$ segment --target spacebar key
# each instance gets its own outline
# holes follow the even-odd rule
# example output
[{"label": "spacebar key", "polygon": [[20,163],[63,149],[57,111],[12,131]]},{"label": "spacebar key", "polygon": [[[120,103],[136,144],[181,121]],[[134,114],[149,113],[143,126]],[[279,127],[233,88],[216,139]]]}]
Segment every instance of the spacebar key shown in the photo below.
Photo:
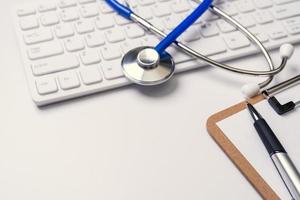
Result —
[{"label": "spacebar key", "polygon": [[58,56],[40,60],[36,62],[32,65],[32,70],[34,75],[38,76],[48,74],[57,72],[73,68],[79,67],[79,62],[75,55],[60,55]]},{"label": "spacebar key", "polygon": [[37,45],[30,47],[27,51],[27,52],[29,59],[34,60],[43,58],[52,56],[61,54],[63,53],[63,49],[59,42],[55,41],[50,41],[52,42],[47,42]]}]

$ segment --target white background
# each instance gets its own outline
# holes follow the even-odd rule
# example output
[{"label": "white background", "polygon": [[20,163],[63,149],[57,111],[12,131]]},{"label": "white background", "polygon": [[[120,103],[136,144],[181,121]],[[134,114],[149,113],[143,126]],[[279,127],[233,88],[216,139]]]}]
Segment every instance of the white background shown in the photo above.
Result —
[{"label": "white background", "polygon": [[[32,102],[26,83],[11,16],[11,7],[22,0],[9,0],[0,2],[0,92],[0,200],[67,200],[100,200],[162,200],[237,199],[259,199],[258,195],[211,138],[206,130],[206,120],[211,114],[241,101],[240,86],[247,80],[257,81],[256,78],[246,78],[212,68],[206,68],[178,75],[165,85],[152,88],[141,88],[132,86],[48,106],[40,109]],[[289,62],[289,67],[279,79],[283,79],[299,73],[300,51],[298,46],[294,58]],[[232,64],[264,65],[263,59],[255,56]],[[278,62],[278,56],[276,51],[274,60]]]}]

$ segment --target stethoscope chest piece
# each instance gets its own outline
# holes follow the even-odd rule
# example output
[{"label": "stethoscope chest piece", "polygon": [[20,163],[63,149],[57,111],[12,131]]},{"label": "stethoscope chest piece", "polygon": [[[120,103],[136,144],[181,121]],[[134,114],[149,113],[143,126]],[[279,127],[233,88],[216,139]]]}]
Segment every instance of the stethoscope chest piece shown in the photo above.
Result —
[{"label": "stethoscope chest piece", "polygon": [[122,59],[122,68],[124,73],[126,77],[135,83],[142,85],[157,85],[165,82],[170,79],[174,72],[175,68],[175,64],[170,54],[164,51],[163,55],[159,55],[157,51],[152,47],[146,46],[144,47],[138,47],[129,51]]}]

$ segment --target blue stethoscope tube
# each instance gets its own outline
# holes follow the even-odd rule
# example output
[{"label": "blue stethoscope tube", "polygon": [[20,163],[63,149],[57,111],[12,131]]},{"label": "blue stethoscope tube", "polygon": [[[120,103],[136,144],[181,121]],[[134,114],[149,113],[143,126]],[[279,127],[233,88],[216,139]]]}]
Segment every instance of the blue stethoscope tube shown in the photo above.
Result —
[{"label": "blue stethoscope tube", "polygon": [[131,9],[123,5],[117,1],[115,0],[105,0],[107,4],[109,4],[117,13],[126,18],[130,20],[131,20],[131,14],[133,13]]},{"label": "blue stethoscope tube", "polygon": [[197,8],[187,17],[172,31],[162,40],[159,43],[154,49],[161,55],[175,40],[188,28],[208,9],[211,4],[213,0],[205,0],[200,4],[199,4]]},{"label": "blue stethoscope tube", "polygon": [[[213,0],[205,0],[200,4],[199,4],[197,8],[187,17],[174,29],[162,40],[159,43],[154,49],[161,55],[173,42],[175,42],[178,37],[188,28],[208,9],[211,4]],[[130,20],[131,18],[131,14],[133,13],[131,9],[119,3],[118,1],[114,0],[105,0],[117,13]]]}]

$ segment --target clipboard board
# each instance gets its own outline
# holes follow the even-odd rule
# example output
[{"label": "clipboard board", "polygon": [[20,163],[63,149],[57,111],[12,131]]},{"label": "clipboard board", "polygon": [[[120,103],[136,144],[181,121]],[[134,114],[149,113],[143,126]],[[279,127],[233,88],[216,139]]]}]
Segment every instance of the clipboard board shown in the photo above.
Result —
[{"label": "clipboard board", "polygon": [[[217,123],[223,120],[244,110],[246,106],[245,102],[242,102],[235,105],[213,115],[207,120],[207,129],[209,134],[238,169],[263,199],[270,200],[280,200],[279,196],[276,193],[266,181],[262,177],[251,164],[247,159],[231,141],[219,127]],[[253,105],[266,99],[262,94],[248,101]]]}]

